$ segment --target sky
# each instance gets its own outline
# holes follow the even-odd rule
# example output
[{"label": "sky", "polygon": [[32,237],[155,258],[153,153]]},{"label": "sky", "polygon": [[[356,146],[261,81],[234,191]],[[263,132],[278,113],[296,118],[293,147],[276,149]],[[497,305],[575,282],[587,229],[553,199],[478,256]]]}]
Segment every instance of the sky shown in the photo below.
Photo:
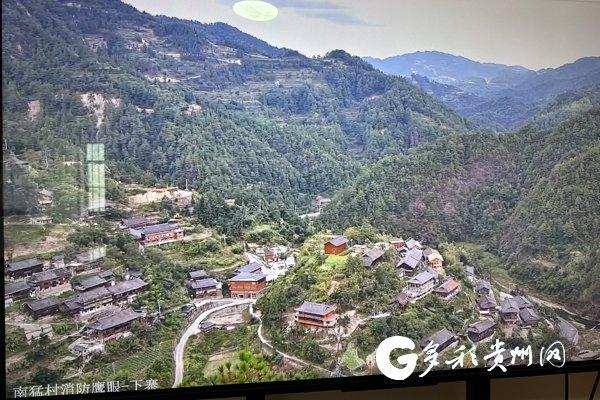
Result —
[{"label": "sky", "polygon": [[480,61],[523,66],[531,69],[554,68],[587,56],[600,56],[600,0],[274,0],[268,1],[279,9],[275,20],[264,22],[248,20],[232,12],[235,0],[124,0],[140,10],[151,13],[206,22],[224,22],[276,46],[294,49],[308,56],[321,55],[333,49],[343,49],[354,55],[383,58],[418,51],[436,50]]}]

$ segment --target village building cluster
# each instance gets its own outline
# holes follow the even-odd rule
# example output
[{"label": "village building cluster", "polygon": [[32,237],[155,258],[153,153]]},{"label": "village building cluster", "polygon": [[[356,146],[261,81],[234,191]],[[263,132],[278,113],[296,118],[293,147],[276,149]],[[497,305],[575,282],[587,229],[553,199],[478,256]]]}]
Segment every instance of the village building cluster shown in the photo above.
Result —
[{"label": "village building cluster", "polygon": [[[361,258],[362,264],[365,268],[373,268],[384,259],[387,249],[395,249],[397,256],[395,264],[399,276],[406,278],[406,285],[396,297],[396,303],[402,310],[409,304],[420,300],[429,295],[433,295],[445,301],[450,301],[463,291],[461,280],[446,274],[443,257],[439,251],[414,239],[393,238],[386,243],[377,243],[371,246],[361,245],[351,246],[347,237],[335,236],[325,242],[323,248],[325,255],[351,254]],[[524,296],[515,296],[505,295],[499,303],[489,281],[476,278],[474,266],[466,266],[464,270],[466,277],[473,285],[476,297],[474,306],[478,312],[479,320],[468,326],[462,336],[474,344],[489,340],[502,327],[525,329],[538,326],[540,319],[533,304]],[[295,320],[298,324],[308,327],[330,328],[336,324],[335,305],[305,302],[295,310]],[[423,339],[420,347],[424,348],[431,342],[438,344],[437,352],[453,347],[459,342],[461,335],[444,328]],[[571,337],[575,336],[569,326],[564,328],[565,332],[571,331]]]},{"label": "village building cluster", "polygon": [[[116,338],[130,329],[132,323],[145,320],[145,313],[130,309],[131,302],[141,293],[147,289],[147,283],[141,279],[137,271],[127,272],[122,280],[118,280],[112,270],[104,268],[105,249],[100,247],[87,250],[76,255],[70,262],[66,263],[63,256],[55,256],[49,261],[31,259],[5,263],[5,306],[11,306],[15,300],[23,301],[23,311],[36,321],[46,317],[60,314],[68,316],[84,325],[83,335],[74,346],[68,347],[76,354],[88,354],[90,348],[100,351],[104,347],[97,342]],[[66,292],[74,292],[68,297],[59,296]],[[44,333],[51,335],[51,329]],[[78,275],[83,275],[85,279],[80,279]],[[46,324],[39,323],[42,328]]]}]

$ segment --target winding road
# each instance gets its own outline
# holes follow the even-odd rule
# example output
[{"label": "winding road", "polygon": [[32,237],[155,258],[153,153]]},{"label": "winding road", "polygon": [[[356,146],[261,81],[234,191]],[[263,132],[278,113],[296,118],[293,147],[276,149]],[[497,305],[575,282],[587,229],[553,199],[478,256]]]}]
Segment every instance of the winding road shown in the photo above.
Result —
[{"label": "winding road", "polygon": [[[182,383],[184,371],[184,353],[185,347],[189,338],[200,333],[199,324],[215,312],[244,304],[251,304],[255,301],[247,299],[245,300],[231,300],[231,302],[206,310],[199,314],[183,333],[173,352],[175,370],[173,388],[177,387]],[[207,300],[198,304],[199,307],[209,304],[223,302],[223,300]]]},{"label": "winding road", "polygon": [[320,371],[330,375],[334,374],[334,372],[317,365],[282,352],[274,347],[264,336],[262,332],[263,323],[260,315],[256,314],[253,309],[252,304],[249,309],[251,315],[259,320],[259,325],[257,333],[260,341],[265,345],[280,355],[284,358],[305,366],[309,366],[314,368]]}]

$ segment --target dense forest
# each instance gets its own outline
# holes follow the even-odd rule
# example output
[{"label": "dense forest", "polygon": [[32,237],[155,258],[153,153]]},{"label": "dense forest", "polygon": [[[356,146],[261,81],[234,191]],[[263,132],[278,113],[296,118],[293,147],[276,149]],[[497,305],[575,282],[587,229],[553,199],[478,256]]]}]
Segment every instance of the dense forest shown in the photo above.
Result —
[{"label": "dense forest", "polygon": [[[74,5],[51,0],[40,2],[3,2],[3,47],[4,129],[7,148],[41,168],[57,160],[82,160],[82,143],[105,142],[109,178],[115,181],[184,186],[185,181],[200,191],[214,191],[224,198],[239,198],[248,190],[256,191],[258,201],[288,207],[305,207],[318,193],[332,193],[350,182],[364,164],[466,128],[468,123],[404,79],[388,76],[342,51],[333,51],[320,59],[310,59],[288,49],[278,49],[224,24],[207,24],[146,15],[116,0]],[[45,164],[35,163],[35,152],[42,153]],[[38,184],[55,190],[55,183]]]},{"label": "dense forest", "polygon": [[[600,211],[598,199],[600,170],[598,154],[600,143],[600,110],[594,109],[574,116],[550,129],[541,129],[533,124],[521,131],[493,136],[475,133],[452,135],[439,140],[435,145],[421,147],[408,156],[389,157],[364,170],[353,186],[339,192],[320,220],[323,226],[349,227],[360,221],[366,221],[387,232],[405,232],[435,243],[445,240],[481,242],[502,256],[508,266],[527,282],[549,293],[557,294],[574,304],[593,306],[599,302],[600,285],[595,272],[599,265],[593,261],[597,256],[599,224],[596,216]],[[540,268],[547,260],[551,267]]]}]

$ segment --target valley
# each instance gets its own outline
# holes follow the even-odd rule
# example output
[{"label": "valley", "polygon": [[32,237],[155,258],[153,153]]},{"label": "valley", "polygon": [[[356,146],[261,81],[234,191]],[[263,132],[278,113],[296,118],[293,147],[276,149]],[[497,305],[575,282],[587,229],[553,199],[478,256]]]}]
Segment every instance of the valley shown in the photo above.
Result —
[{"label": "valley", "polygon": [[[600,100],[600,57],[587,57],[554,69],[532,71],[522,67],[480,63],[441,52],[419,52],[383,60],[356,57],[338,48],[316,57],[273,45],[224,23],[205,23],[143,13],[117,0],[86,2],[8,0],[3,2],[3,165],[5,288],[9,395],[53,387],[79,394],[119,391],[375,374],[374,351],[384,338],[399,334],[412,338],[423,352],[429,338],[440,346],[440,361],[451,361],[455,347],[478,345],[482,357],[497,338],[508,345],[541,347],[557,340],[564,342],[570,360],[596,359],[600,350],[600,221]],[[417,370],[427,367],[421,358]]]}]

